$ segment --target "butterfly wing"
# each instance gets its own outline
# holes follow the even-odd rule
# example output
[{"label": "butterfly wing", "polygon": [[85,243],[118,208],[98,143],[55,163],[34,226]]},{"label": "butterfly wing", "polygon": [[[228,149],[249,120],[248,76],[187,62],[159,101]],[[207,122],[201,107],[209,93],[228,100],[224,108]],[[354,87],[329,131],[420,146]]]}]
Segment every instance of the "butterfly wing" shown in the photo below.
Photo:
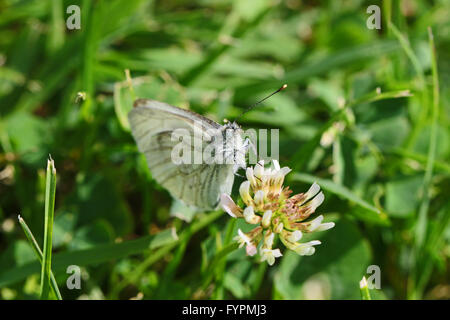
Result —
[{"label": "butterfly wing", "polygon": [[[185,163],[177,164],[172,161],[172,149],[181,142],[172,139],[173,132],[178,129],[185,129],[191,133],[191,137],[195,139],[194,128],[200,123],[205,130],[212,129],[220,130],[222,126],[215,122],[196,113],[153,100],[141,99],[135,102],[135,108],[128,114],[133,136],[140,151],[145,155],[149,167],[155,180],[170,192],[172,196],[189,205],[202,209],[211,210],[216,208],[221,193],[230,194],[234,179],[233,165],[227,164],[208,164],[204,163],[196,164]],[[202,140],[199,145],[192,141],[189,145],[193,157],[203,150],[206,142]]]}]

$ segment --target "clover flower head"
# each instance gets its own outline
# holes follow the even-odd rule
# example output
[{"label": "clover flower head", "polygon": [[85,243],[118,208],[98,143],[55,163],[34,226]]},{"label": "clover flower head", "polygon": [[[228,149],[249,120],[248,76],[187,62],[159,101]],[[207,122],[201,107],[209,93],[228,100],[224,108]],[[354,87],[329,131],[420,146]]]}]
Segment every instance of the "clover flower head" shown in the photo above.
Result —
[{"label": "clover flower head", "polygon": [[320,215],[313,219],[308,219],[324,201],[324,195],[317,183],[313,183],[307,192],[293,195],[289,187],[283,187],[284,178],[292,170],[287,167],[281,168],[277,160],[273,160],[272,168],[265,168],[264,161],[259,161],[255,166],[246,168],[246,180],[240,185],[239,192],[245,207],[241,208],[235,203],[229,195],[222,194],[220,201],[222,207],[232,218],[243,218],[248,224],[256,226],[249,232],[245,233],[239,229],[235,239],[239,244],[239,248],[245,245],[247,255],[252,256],[258,253],[258,246],[260,247],[259,252],[262,261],[266,261],[270,265],[274,265],[275,259],[282,256],[280,249],[273,247],[275,237],[279,237],[284,246],[300,255],[311,255],[315,253],[315,246],[322,243],[317,240],[301,243],[300,241],[305,233],[328,230],[334,227],[334,222],[323,223],[323,216]]}]

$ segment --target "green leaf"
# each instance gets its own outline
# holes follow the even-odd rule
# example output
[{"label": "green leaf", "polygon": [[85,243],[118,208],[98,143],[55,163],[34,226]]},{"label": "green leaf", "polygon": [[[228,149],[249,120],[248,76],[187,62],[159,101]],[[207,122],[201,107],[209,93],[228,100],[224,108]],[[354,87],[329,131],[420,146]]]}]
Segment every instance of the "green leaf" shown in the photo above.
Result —
[{"label": "green leaf", "polygon": [[66,212],[57,212],[55,216],[53,232],[53,246],[55,249],[63,246],[68,244],[73,239],[73,235],[75,227],[76,219],[74,214]]},{"label": "green leaf", "polygon": [[7,121],[3,123],[14,147],[14,151],[20,154],[23,154],[22,159],[25,163],[32,164],[37,167],[45,158],[47,156],[46,147],[52,140],[51,136],[49,135],[48,124],[43,120],[33,115],[23,112],[16,112],[5,119],[7,119]]},{"label": "green leaf", "polygon": [[69,242],[68,246],[69,250],[78,250],[92,248],[100,244],[109,243],[113,240],[114,234],[113,228],[111,226],[107,221],[102,220],[98,220],[92,224],[84,226],[78,229],[75,233],[72,240]]},{"label": "green leaf", "polygon": [[412,177],[406,177],[395,179],[393,179],[386,184],[386,209],[389,215],[393,217],[403,218],[410,217],[416,209],[419,202],[419,193],[421,189],[423,181],[423,176],[414,176]]},{"label": "green leaf", "polygon": [[229,272],[227,272],[224,277],[224,287],[232,293],[236,298],[241,299],[249,296],[250,292],[250,291],[248,287],[242,284],[241,280],[235,276],[235,275]]},{"label": "green leaf", "polygon": [[19,239],[8,246],[2,253],[0,257],[0,270],[4,270],[11,269],[15,267],[26,265],[33,261],[34,261],[34,255],[33,250],[27,242],[23,240]]},{"label": "green leaf", "polygon": [[335,141],[333,145],[333,162],[335,169],[333,180],[335,182],[338,184],[343,185],[351,188],[353,184],[356,177],[356,171],[354,161],[356,157],[355,147],[355,143],[347,137],[343,136],[337,136]]},{"label": "green leaf", "polygon": [[435,139],[437,139],[436,142],[435,159],[441,159],[445,161],[449,153],[450,149],[450,132],[448,129],[436,124],[437,128],[434,130],[432,125],[425,125],[421,131],[420,135],[416,139],[412,152],[419,154],[428,155],[429,147],[430,143],[430,139],[432,139],[432,131],[437,130]]},{"label": "green leaf", "polygon": [[395,117],[389,119],[376,121],[368,126],[368,132],[372,135],[372,140],[378,147],[384,151],[385,149],[395,147],[399,147],[406,139],[410,130],[410,126],[405,117]]},{"label": "green leaf", "polygon": [[317,79],[312,79],[309,85],[308,89],[312,91],[313,94],[322,100],[327,104],[331,111],[337,111],[339,108],[338,101],[339,103],[339,98],[344,99],[345,95],[341,87],[339,82],[327,80],[322,80],[315,78]]},{"label": "green leaf", "polygon": [[108,178],[95,173],[86,177],[84,180],[77,183],[76,188],[72,194],[70,194],[65,202],[65,210],[75,212],[76,222],[77,227],[91,224],[100,219],[107,221],[113,226],[116,235],[121,236],[128,233],[132,228],[132,220],[131,213],[127,205],[124,201],[119,191],[119,186]]},{"label": "green leaf", "polygon": [[[284,299],[360,299],[360,294],[358,284],[371,262],[371,256],[369,247],[354,224],[348,220],[340,219],[336,224],[334,228],[322,233],[314,233],[314,239],[318,239],[323,243],[316,248],[315,254],[311,256],[300,256],[293,252],[288,250],[281,259],[281,264],[274,276],[274,283],[276,291]],[[302,241],[308,241],[311,237],[307,239]]]}]

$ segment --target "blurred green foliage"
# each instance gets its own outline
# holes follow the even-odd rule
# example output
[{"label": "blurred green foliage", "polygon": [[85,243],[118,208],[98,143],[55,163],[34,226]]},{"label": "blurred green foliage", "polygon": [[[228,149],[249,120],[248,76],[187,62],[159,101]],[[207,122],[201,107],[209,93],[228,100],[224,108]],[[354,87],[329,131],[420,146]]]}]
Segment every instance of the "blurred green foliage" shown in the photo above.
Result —
[{"label": "blurred green foliage", "polygon": [[[448,1],[400,1],[214,0],[180,1],[115,0],[105,1],[27,0],[0,0],[0,299],[34,299],[39,297],[39,264],[16,219],[21,213],[41,246],[43,242],[45,164],[49,152],[55,160],[58,176],[54,229],[52,269],[64,299],[89,298],[201,299],[242,298],[288,299],[360,299],[359,282],[370,264],[381,267],[381,290],[371,290],[373,299],[450,298],[448,278],[450,195],[450,85],[450,5]],[[201,113],[219,122],[238,116],[243,109],[287,82],[288,89],[266,101],[262,107],[245,115],[239,123],[245,128],[280,128],[280,163],[295,169],[288,182],[292,190],[303,193],[314,179],[321,182],[326,198],[319,211],[337,223],[335,228],[322,234],[323,242],[313,257],[300,257],[289,251],[272,268],[244,255],[244,250],[234,250],[231,238],[241,226],[221,212],[197,214],[190,224],[172,215],[192,219],[192,212],[181,212],[165,190],[155,183],[129,132],[126,115],[133,102],[124,69],[130,69],[135,96],[160,100]],[[433,28],[441,97],[437,109],[433,109],[432,53],[429,46],[427,26]],[[82,290],[66,289],[66,267],[72,264],[81,265],[83,273]],[[382,30],[369,30],[366,26],[368,5],[379,4],[382,10]],[[73,3],[81,7],[81,30],[66,30],[67,7]]]}]

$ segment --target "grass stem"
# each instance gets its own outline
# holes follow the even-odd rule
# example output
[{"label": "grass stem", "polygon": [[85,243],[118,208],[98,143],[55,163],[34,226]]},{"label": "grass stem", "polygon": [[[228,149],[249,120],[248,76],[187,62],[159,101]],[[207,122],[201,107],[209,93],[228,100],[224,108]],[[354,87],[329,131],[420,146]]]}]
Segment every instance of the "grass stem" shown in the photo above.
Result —
[{"label": "grass stem", "polygon": [[367,281],[364,275],[362,279],[360,282],[360,288],[361,296],[362,300],[372,300],[371,297],[369,290]]},{"label": "grass stem", "polygon": [[45,205],[45,216],[44,237],[43,256],[41,272],[41,281],[40,285],[41,289],[41,299],[49,299],[50,295],[51,263],[52,245],[53,225],[54,211],[56,187],[56,171],[53,160],[50,155],[47,164],[46,182]]},{"label": "grass stem", "polygon": [[[28,226],[22,217],[19,214],[18,219],[19,223],[21,226],[23,230],[37,257],[40,263],[42,264],[43,256],[43,254],[36,240]],[[50,278],[51,282],[50,284],[53,291],[53,293],[57,298],[58,300],[62,300],[62,296],[61,295],[55,278],[53,274],[53,272],[50,273]]]}]

